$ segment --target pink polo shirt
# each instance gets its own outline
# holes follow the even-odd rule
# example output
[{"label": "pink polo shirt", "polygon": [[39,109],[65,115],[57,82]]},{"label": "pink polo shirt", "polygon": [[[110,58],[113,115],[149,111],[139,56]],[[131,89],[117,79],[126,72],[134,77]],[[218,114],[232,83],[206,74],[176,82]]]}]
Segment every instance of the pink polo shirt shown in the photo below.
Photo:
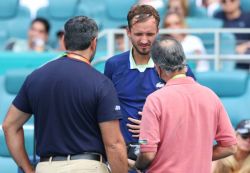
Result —
[{"label": "pink polo shirt", "polygon": [[172,79],[168,81],[166,86],[148,96],[143,111],[141,127],[140,140],[145,140],[146,144],[141,145],[141,152],[157,152],[156,156],[149,168],[147,172],[154,173],[211,173],[212,149],[214,139],[222,146],[230,146],[237,143],[236,142],[235,134],[228,116],[219,98],[209,89],[199,84],[189,77],[184,77],[182,78]]}]

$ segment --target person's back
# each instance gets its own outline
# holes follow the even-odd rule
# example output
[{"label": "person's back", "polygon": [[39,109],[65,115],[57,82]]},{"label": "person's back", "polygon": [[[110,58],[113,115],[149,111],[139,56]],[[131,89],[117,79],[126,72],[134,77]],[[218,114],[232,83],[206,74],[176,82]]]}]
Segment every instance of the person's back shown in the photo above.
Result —
[{"label": "person's back", "polygon": [[[140,145],[140,153],[134,165],[130,162],[130,167],[135,169],[144,170],[146,169],[149,173],[153,172],[162,173],[211,173],[211,160],[216,160],[228,156],[235,152],[235,146],[236,141],[234,135],[231,123],[223,106],[218,97],[209,89],[200,85],[191,78],[186,76],[187,67],[184,52],[180,42],[170,37],[168,37],[161,41],[155,41],[152,47],[151,52],[156,68],[158,74],[167,84],[161,89],[149,95],[143,108],[139,141]],[[213,140],[216,140],[217,145],[213,146]]]},{"label": "person's back", "polygon": [[[150,104],[155,105],[157,110],[162,113],[158,114],[159,124],[159,142],[158,151],[152,166],[148,171],[151,172],[162,172],[175,173],[188,171],[190,173],[206,173],[210,172],[210,165],[212,157],[212,147],[216,132],[219,131],[219,127],[217,127],[218,121],[228,122],[229,120],[224,112],[225,117],[221,117],[219,112],[223,111],[222,105],[219,101],[218,97],[209,89],[197,83],[191,78],[185,77],[186,78],[173,79],[168,81],[166,87],[163,88],[157,91],[148,97],[148,105],[150,108]],[[154,122],[148,122],[148,126],[153,126]],[[231,143],[225,143],[225,145],[229,145]]]},{"label": "person's back", "polygon": [[37,147],[38,154],[42,157],[53,155],[63,155],[64,153],[73,154],[81,153],[85,151],[105,154],[104,146],[101,140],[101,134],[97,123],[113,115],[100,115],[96,109],[104,94],[102,90],[104,87],[108,88],[112,87],[111,81],[91,67],[91,66],[83,62],[64,56],[45,65],[34,72],[29,76],[25,86],[29,88],[28,96],[32,97],[31,110],[26,110],[34,112],[37,131],[36,135],[39,140]]}]

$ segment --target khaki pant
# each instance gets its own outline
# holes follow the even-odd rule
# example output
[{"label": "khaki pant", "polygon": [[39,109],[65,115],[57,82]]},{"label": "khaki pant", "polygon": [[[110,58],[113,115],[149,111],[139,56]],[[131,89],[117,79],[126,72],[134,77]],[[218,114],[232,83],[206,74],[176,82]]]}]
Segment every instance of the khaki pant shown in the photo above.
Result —
[{"label": "khaki pant", "polygon": [[103,163],[99,161],[89,160],[68,160],[64,161],[55,161],[39,162],[36,168],[36,173],[110,173],[106,165]]}]

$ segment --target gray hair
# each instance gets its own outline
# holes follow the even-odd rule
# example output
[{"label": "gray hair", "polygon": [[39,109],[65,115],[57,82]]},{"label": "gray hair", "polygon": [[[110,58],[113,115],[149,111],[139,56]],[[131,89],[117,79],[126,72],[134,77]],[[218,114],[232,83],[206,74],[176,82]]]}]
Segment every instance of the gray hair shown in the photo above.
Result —
[{"label": "gray hair", "polygon": [[172,72],[179,71],[185,68],[186,67],[185,60],[186,60],[184,52],[182,46],[178,41],[173,38],[169,37],[168,37],[161,40],[156,40],[153,44],[151,50],[151,56],[155,64],[159,66],[167,72]]}]

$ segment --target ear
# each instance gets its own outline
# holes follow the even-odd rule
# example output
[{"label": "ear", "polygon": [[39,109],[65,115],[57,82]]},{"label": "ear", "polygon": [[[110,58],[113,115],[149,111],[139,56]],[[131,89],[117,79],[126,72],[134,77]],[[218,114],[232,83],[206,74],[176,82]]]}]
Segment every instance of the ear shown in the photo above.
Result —
[{"label": "ear", "polygon": [[95,37],[91,42],[90,46],[91,50],[95,50],[97,45],[97,37]]},{"label": "ear", "polygon": [[66,49],[65,40],[65,38],[64,33],[61,39],[61,41],[65,49]]},{"label": "ear", "polygon": [[187,73],[188,72],[188,68],[187,64],[184,68],[184,72]]},{"label": "ear", "polygon": [[131,38],[131,27],[130,29],[128,25],[126,28],[127,35],[129,38],[130,40]]},{"label": "ear", "polygon": [[63,34],[61,39],[64,44],[65,44],[65,38],[64,34]]},{"label": "ear", "polygon": [[161,68],[157,65],[155,63],[155,67],[157,72],[160,77],[161,74]]},{"label": "ear", "polygon": [[157,27],[157,35],[159,32],[159,27]]}]

